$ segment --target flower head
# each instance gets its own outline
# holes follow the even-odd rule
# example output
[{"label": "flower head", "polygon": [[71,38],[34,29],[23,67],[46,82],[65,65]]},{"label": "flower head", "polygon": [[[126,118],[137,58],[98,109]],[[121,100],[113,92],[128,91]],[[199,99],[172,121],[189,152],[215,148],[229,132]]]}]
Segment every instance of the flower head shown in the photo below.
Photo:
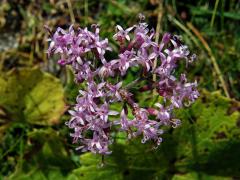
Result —
[{"label": "flower head", "polygon": [[[107,39],[102,39],[99,34],[101,28],[97,25],[92,25],[92,30],[78,28],[76,31],[71,25],[68,31],[58,28],[51,38],[48,53],[49,55],[56,54],[60,56],[58,62],[61,65],[70,65],[75,75],[75,82],[78,84],[83,83],[76,99],[76,103],[73,108],[69,111],[71,118],[66,124],[73,132],[69,135],[73,137],[73,143],[77,143],[82,151],[90,151],[94,153],[105,154],[111,154],[109,147],[113,142],[112,130],[125,131],[130,139],[138,136],[142,137],[142,144],[152,140],[158,146],[162,143],[163,126],[169,126],[175,128],[181,124],[181,121],[174,116],[173,110],[177,108],[182,108],[188,106],[196,100],[199,96],[197,89],[197,82],[188,82],[186,74],[182,74],[178,77],[174,72],[181,60],[187,64],[193,62],[196,56],[195,54],[191,54],[187,46],[183,44],[178,36],[174,36],[169,33],[164,34],[159,44],[154,42],[155,33],[153,29],[149,31],[148,26],[143,20],[143,16],[141,14],[139,23],[124,30],[121,26],[117,25],[117,32],[113,37],[120,45],[118,56],[112,59],[105,57],[105,53],[112,50]],[[156,89],[163,102],[157,102],[154,107],[140,107],[139,100],[135,96],[141,88],[147,90]],[[122,76],[128,75],[129,69],[133,66],[135,80],[127,84]],[[152,76],[156,76],[156,81],[152,81]],[[117,112],[115,107],[119,107]]]}]

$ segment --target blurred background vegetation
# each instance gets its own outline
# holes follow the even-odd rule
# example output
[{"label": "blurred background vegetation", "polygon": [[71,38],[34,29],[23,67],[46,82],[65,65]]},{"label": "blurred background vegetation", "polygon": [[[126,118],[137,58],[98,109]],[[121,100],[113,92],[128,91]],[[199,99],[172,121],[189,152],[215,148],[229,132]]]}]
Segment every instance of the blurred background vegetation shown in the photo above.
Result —
[{"label": "blurred background vegetation", "polygon": [[[134,1],[126,0],[29,0],[0,0],[0,179],[98,179],[204,179],[240,179],[240,71],[240,0],[201,0],[197,1],[183,0],[138,0]],[[102,37],[108,37],[113,47],[117,47],[112,38],[117,23],[125,28],[137,23],[138,13],[143,13],[150,27],[157,28],[161,38],[163,31],[181,35],[183,40],[198,56],[198,60],[187,69],[190,79],[198,81],[201,94],[199,100],[188,109],[175,112],[184,121],[180,128],[167,130],[162,145],[156,150],[151,150],[151,144],[141,144],[140,140],[124,141],[124,134],[116,134],[116,144],[112,146],[113,154],[105,158],[105,165],[101,167],[101,156],[77,152],[69,137],[69,131],[64,122],[70,118],[66,111],[74,102],[79,88],[74,84],[72,74],[70,70],[58,66],[54,58],[48,59],[46,54],[48,33],[44,29],[45,24],[54,30],[58,27],[67,28],[74,23],[78,26],[89,26],[94,23],[100,24]],[[149,103],[150,95],[146,93],[142,99],[142,103]],[[125,78],[133,79],[134,72]]]}]

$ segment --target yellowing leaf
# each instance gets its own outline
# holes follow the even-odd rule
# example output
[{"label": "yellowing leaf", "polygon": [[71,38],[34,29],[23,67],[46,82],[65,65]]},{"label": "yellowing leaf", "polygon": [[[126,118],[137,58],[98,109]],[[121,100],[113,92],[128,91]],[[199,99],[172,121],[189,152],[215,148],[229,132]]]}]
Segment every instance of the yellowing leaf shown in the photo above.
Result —
[{"label": "yellowing leaf", "polygon": [[63,113],[65,109],[64,94],[62,86],[59,80],[55,77],[47,73],[43,72],[37,68],[29,69],[25,68],[27,69],[16,70],[10,73],[0,77],[0,107],[3,107],[7,112],[11,121],[20,121],[24,120],[32,124],[45,125],[50,125],[58,123],[60,117]]}]

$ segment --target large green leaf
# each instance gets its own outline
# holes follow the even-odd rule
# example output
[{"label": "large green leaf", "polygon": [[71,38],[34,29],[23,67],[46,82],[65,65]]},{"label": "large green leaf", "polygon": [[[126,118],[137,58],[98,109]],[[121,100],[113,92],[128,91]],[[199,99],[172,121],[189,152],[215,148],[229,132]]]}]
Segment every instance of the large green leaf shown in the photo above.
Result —
[{"label": "large green leaf", "polygon": [[239,120],[240,114],[237,110],[240,108],[239,102],[231,100],[221,96],[220,93],[212,93],[202,92],[201,98],[188,110],[182,111],[179,115],[185,120],[182,126],[173,133],[174,137],[178,138],[177,155],[178,160],[175,165],[182,171],[185,172],[191,170],[198,172],[202,171],[209,174],[228,176],[240,176],[240,166],[239,161],[240,153],[238,150],[240,147],[240,135]]},{"label": "large green leaf", "polygon": [[10,73],[2,75],[0,78],[0,105],[7,115],[8,115],[9,121],[26,121],[33,124],[44,125],[49,125],[57,123],[60,117],[65,109],[64,98],[64,94],[63,89],[59,80],[53,76],[47,73],[43,72],[37,68],[27,69],[16,70]]}]

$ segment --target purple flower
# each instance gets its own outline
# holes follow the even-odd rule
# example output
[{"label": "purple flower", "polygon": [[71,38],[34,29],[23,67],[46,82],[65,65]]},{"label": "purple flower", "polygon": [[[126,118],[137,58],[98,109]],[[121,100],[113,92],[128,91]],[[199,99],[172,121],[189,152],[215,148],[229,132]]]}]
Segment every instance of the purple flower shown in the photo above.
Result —
[{"label": "purple flower", "polygon": [[53,53],[65,53],[67,50],[67,46],[72,43],[73,36],[72,35],[73,31],[72,26],[70,26],[69,31],[69,33],[60,28],[58,28],[51,39],[48,40],[51,41],[48,51],[48,53],[49,55]]},{"label": "purple flower", "polygon": [[104,63],[103,62],[103,66],[98,69],[97,71],[100,77],[104,78],[105,77],[111,76],[113,77],[115,75],[114,70],[116,69],[115,66],[118,61],[119,60],[112,60],[112,61]]},{"label": "purple flower", "polygon": [[109,110],[109,107],[107,103],[106,102],[99,108],[98,108],[96,113],[100,118],[102,120],[105,122],[109,121],[108,120],[108,115],[116,115],[120,114],[116,111]]},{"label": "purple flower", "polygon": [[156,55],[154,52],[149,55],[147,52],[147,50],[148,49],[142,48],[137,52],[137,56],[132,60],[135,60],[137,64],[139,64],[143,66],[148,72],[153,65],[153,59],[157,57],[157,53]]},{"label": "purple flower", "polygon": [[[194,61],[196,55],[190,53],[188,47],[181,42],[178,36],[174,36],[169,33],[164,34],[160,43],[158,44],[154,42],[155,33],[154,30],[149,31],[147,23],[143,22],[143,16],[141,15],[140,23],[124,30],[121,26],[117,25],[117,32],[113,37],[120,46],[117,59],[109,59],[105,57],[105,52],[113,50],[109,46],[108,39],[104,39],[100,37],[100,27],[93,24],[91,30],[79,28],[75,30],[71,25],[68,32],[60,28],[53,34],[48,51],[48,55],[59,54],[58,64],[63,65],[70,65],[75,75],[75,82],[82,85],[74,106],[69,112],[71,119],[65,124],[73,131],[69,134],[73,139],[73,143],[79,144],[76,149],[101,154],[111,154],[109,147],[113,142],[112,131],[125,131],[130,139],[138,136],[142,137],[142,143],[152,140],[158,146],[162,143],[163,126],[171,126],[174,128],[179,127],[182,121],[174,117],[174,109],[186,107],[193,103],[199,96],[197,89],[197,82],[189,82],[186,75],[181,73],[180,77],[176,76],[174,72],[181,60],[186,61],[186,65]],[[158,95],[162,97],[163,102],[154,104],[158,108],[148,107],[140,107],[139,100],[129,91],[138,90],[138,88],[148,90],[157,89]],[[134,70],[139,70],[138,76],[131,82],[127,85],[123,77],[132,66]],[[154,74],[158,77],[155,82],[148,83]],[[157,67],[155,67],[153,61],[157,59]],[[113,110],[113,107],[119,107],[117,111]],[[129,118],[130,113],[134,118]]]},{"label": "purple flower", "polygon": [[156,103],[155,106],[156,106],[160,109],[159,110],[157,114],[157,118],[160,122],[162,125],[169,125],[170,123],[171,116],[169,110],[165,109],[163,105],[159,103]]},{"label": "purple flower", "polygon": [[122,125],[121,126],[121,130],[128,131],[130,130],[131,124],[127,118],[127,116],[124,109],[121,111],[121,113],[120,122],[119,121],[116,122],[119,122],[118,124]]},{"label": "purple flower", "polygon": [[118,41],[121,42],[123,42],[126,38],[129,42],[130,40],[130,36],[128,34],[134,27],[127,28],[125,31],[120,25],[117,25],[116,28],[118,31],[116,34],[114,34],[113,38]]},{"label": "purple flower", "polygon": [[73,62],[72,65],[74,71],[76,75],[75,78],[76,76],[76,82],[80,83],[86,80],[89,81],[87,82],[93,81],[94,75],[95,75],[93,71],[92,71],[88,62],[85,63],[81,65],[77,62]]},{"label": "purple flower", "polygon": [[122,76],[125,75],[129,67],[131,67],[133,64],[133,60],[132,60],[134,53],[133,51],[125,51],[125,52],[119,55],[118,64],[118,68],[121,73]]},{"label": "purple flower", "polygon": [[118,101],[122,101],[122,98],[120,94],[119,89],[121,88],[122,84],[122,82],[117,83],[116,85],[108,84],[106,85],[108,89],[108,92],[106,94],[107,96],[113,98],[108,102],[112,102],[110,103]]},{"label": "purple flower", "polygon": [[133,126],[138,129],[137,130],[137,131],[133,133],[133,136],[139,136],[141,133],[143,136],[142,143],[144,143],[149,140],[154,140],[157,142],[158,146],[162,140],[160,136],[161,135],[163,134],[163,130],[159,128],[161,124],[159,122],[151,120],[148,119],[148,113],[146,109],[141,108],[136,111],[136,118],[133,120],[134,122]]}]

